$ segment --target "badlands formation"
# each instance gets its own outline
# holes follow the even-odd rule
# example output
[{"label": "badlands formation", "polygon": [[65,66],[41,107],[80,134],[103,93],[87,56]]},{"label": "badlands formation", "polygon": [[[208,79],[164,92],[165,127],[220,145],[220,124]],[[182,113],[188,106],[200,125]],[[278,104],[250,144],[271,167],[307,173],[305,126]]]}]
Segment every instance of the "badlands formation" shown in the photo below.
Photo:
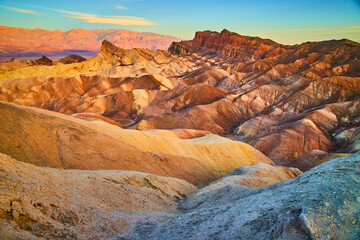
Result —
[{"label": "badlands formation", "polygon": [[191,41],[173,42],[168,50],[152,50],[141,48],[126,49],[117,47],[118,42],[103,40],[99,54],[87,60],[75,55],[54,62],[45,57],[35,60],[14,59],[0,65],[0,233],[6,239],[353,239],[360,239],[360,171],[360,111],[360,44],[347,40],[311,42],[290,46],[255,37],[246,37],[224,30],[220,33],[207,31],[197,33]]},{"label": "badlands formation", "polygon": [[153,51],[145,49],[122,49],[105,40],[99,53],[91,59],[79,63],[29,66],[6,70],[0,66],[0,100],[29,106],[33,106],[83,118],[90,118],[89,112],[94,118],[105,117],[122,127],[142,130],[157,129],[197,129],[228,137],[248,143],[272,159],[280,163],[289,163],[305,153],[318,149],[327,153],[336,151],[352,153],[359,149],[360,102],[360,44],[347,40],[312,42],[291,46],[282,45],[269,40],[242,36],[225,30],[220,33],[212,32],[198,32],[192,41],[173,42],[168,51],[161,50]]}]

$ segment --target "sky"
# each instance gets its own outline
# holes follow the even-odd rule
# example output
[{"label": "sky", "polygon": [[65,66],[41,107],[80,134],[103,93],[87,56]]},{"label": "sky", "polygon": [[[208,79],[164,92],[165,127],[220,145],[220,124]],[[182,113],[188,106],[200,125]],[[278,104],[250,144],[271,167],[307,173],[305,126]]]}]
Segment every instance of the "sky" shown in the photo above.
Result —
[{"label": "sky", "polygon": [[316,41],[345,38],[360,42],[360,0],[303,0],[299,1],[287,0],[180,0],[91,0],[84,1],[72,0],[51,1],[46,0],[0,0],[0,25],[33,29],[37,28],[66,31],[77,28],[90,29],[126,29],[135,31],[156,33],[175,36],[184,39],[192,39],[197,31],[211,30],[220,31],[224,29],[244,35],[268,38],[283,44],[295,44],[308,41]]}]

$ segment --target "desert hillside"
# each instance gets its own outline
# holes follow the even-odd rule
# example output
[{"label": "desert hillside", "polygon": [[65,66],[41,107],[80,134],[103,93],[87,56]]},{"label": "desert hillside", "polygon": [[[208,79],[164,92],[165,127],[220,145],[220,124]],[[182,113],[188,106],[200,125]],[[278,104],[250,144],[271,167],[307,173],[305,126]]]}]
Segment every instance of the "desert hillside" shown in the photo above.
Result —
[{"label": "desert hillside", "polygon": [[[0,234],[6,239],[145,239],[193,239],[216,238],[225,239],[229,238],[268,239],[276,238],[289,239],[325,239],[331,236],[340,239],[358,239],[360,233],[358,228],[359,202],[356,198],[360,193],[359,183],[359,165],[360,157],[358,153],[344,158],[338,158],[314,168],[294,179],[261,188],[255,188],[291,178],[286,172],[265,164],[239,168],[231,174],[197,191],[196,186],[179,179],[159,176],[138,172],[109,170],[105,171],[71,170],[44,168],[17,161],[0,153],[0,177],[2,184],[0,191]],[[189,194],[187,199],[178,200]]]},{"label": "desert hillside", "polygon": [[201,137],[194,138],[184,130],[184,139],[169,134],[165,135],[154,132],[127,130],[100,120],[91,122],[44,110],[0,102],[0,139],[4,140],[0,148],[0,152],[7,154],[21,161],[44,167],[71,169],[98,170],[130,170],[180,178],[197,185],[204,185],[220,177],[241,166],[261,162],[274,165],[272,161],[260,152],[247,144],[208,134]]},{"label": "desert hillside", "polygon": [[[304,43],[296,45],[283,45],[268,39],[244,36],[225,30],[219,33],[210,31],[197,32],[193,40],[179,41],[170,37],[139,33],[108,30],[87,31],[79,29],[68,32],[17,29],[25,39],[34,39],[33,48],[38,47],[33,34],[41,34],[37,40],[54,38],[53,49],[59,50],[56,43],[68,47],[72,44],[79,50],[92,46],[101,48],[97,54],[88,59],[73,54],[56,61],[44,56],[36,60],[14,59],[0,64],[0,235],[5,239],[264,239],[360,239],[359,221],[360,165],[360,44],[346,39]],[[132,44],[142,43],[148,37],[155,40],[148,40],[146,45],[121,45],[122,40],[137,38]],[[151,50],[155,44],[171,47]]]}]

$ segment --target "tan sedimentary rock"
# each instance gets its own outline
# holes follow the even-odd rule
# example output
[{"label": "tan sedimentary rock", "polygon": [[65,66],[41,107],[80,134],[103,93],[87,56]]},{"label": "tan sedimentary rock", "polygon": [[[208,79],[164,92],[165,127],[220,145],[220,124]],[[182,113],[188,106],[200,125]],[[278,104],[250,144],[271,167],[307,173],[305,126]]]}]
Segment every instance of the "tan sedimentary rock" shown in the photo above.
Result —
[{"label": "tan sedimentary rock", "polygon": [[165,176],[170,176],[180,178],[197,185],[203,185],[239,167],[257,162],[273,163],[270,159],[249,145],[213,135],[199,135],[203,137],[188,139],[182,139],[134,130],[123,129],[103,121],[86,121],[46,110],[1,102],[0,107],[0,151],[22,161],[41,166],[70,169],[106,170],[110,169],[140,171]]},{"label": "tan sedimentary rock", "polygon": [[275,183],[294,178],[298,176],[303,173],[299,169],[291,167],[292,168],[281,166],[275,166],[263,163],[255,163],[248,166],[244,166],[234,170],[225,176],[213,182],[208,186],[203,189],[199,190],[198,194],[202,192],[211,191],[221,188],[227,185],[234,184],[238,184],[246,187],[257,188],[269,185],[275,184]]}]

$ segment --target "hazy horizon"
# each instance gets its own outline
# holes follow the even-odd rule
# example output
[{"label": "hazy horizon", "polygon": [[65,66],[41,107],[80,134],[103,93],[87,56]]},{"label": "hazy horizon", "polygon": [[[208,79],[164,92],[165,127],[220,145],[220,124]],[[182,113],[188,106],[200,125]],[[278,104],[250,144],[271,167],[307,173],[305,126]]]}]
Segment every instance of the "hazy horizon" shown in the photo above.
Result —
[{"label": "hazy horizon", "polygon": [[196,31],[210,30],[218,32],[225,29],[247,36],[256,36],[270,39],[283,44],[296,44],[308,41],[318,41],[344,38],[360,42],[360,6],[359,1],[351,0],[338,1],[308,0],[296,2],[277,0],[271,2],[263,0],[254,2],[229,0],[222,1],[212,0],[187,1],[139,0],[127,0],[117,1],[113,0],[97,1],[74,1],[51,2],[40,0],[34,1],[30,4],[18,0],[12,1],[0,1],[0,25],[32,29],[37,28],[66,31],[79,28],[90,30],[99,29],[122,29],[143,32],[149,32],[178,37],[184,39],[192,39]]},{"label": "hazy horizon", "polygon": [[[264,37],[253,35],[247,35],[232,31],[231,29],[227,29],[225,28],[217,31],[210,29],[204,29],[198,30],[194,32],[192,37],[188,38],[183,38],[168,34],[156,33],[157,32],[139,31],[122,28],[97,28],[93,29],[79,28],[75,28],[67,30],[62,30],[56,29],[54,30],[46,29],[38,27],[34,28],[29,28],[15,27],[13,28],[20,28],[24,29],[33,30],[39,29],[47,31],[56,31],[67,32],[78,29],[93,31],[94,30],[123,30],[136,32],[143,33],[157,34],[167,36],[178,38],[181,40],[192,40],[195,36],[196,32],[210,31],[219,32],[219,33],[223,30],[227,30],[238,34],[243,36],[254,37],[260,37],[264,39],[269,39],[281,44],[286,45],[293,45],[300,44],[306,42],[326,41],[329,40],[338,40],[347,39],[356,42],[360,43],[360,40],[357,41],[352,39],[344,38],[332,38],[320,40],[312,40],[304,41],[296,43],[286,43],[280,42],[268,37]],[[8,26],[0,25],[0,27],[12,27],[14,26]]]}]

